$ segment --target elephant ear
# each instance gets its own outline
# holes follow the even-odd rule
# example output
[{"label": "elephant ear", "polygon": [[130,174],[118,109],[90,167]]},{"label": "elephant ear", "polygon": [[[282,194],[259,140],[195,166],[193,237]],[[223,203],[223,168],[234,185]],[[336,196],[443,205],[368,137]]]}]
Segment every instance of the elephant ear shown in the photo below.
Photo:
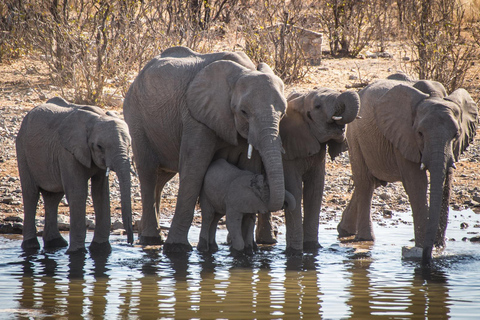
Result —
[{"label": "elephant ear", "polygon": [[321,148],[321,145],[311,132],[308,124],[305,118],[306,116],[304,108],[304,102],[305,96],[301,95],[296,98],[289,101],[286,116],[280,121],[280,131],[283,147],[285,151],[284,159],[291,160],[298,158],[304,158],[319,152]]},{"label": "elephant ear", "polygon": [[455,103],[460,107],[461,113],[460,117],[459,122],[461,128],[461,132],[458,140],[454,142],[454,150],[455,160],[458,161],[460,155],[465,151],[468,146],[472,142],[476,132],[478,120],[478,109],[476,104],[466,90],[462,88],[456,90],[451,94],[444,99],[451,101]]},{"label": "elephant ear", "polygon": [[90,149],[88,145],[88,141],[87,124],[97,112],[96,112],[90,107],[85,107],[83,108],[78,108],[72,111],[61,123],[58,129],[61,145],[67,150],[74,155],[74,156],[83,166],[90,168],[92,162]]},{"label": "elephant ear", "polygon": [[400,152],[407,160],[417,163],[421,161],[421,151],[417,146],[414,128],[413,128],[415,109],[418,104],[429,96],[410,86],[402,84],[400,84],[390,89],[373,104],[376,124],[381,132]]},{"label": "elephant ear", "polygon": [[192,81],[187,90],[186,96],[188,109],[193,118],[202,123],[211,129],[221,138],[230,144],[237,145],[237,131],[235,126],[234,115],[231,106],[231,100],[233,88],[236,82],[244,72],[248,72],[248,69],[235,62],[221,60],[212,63],[201,70]]}]

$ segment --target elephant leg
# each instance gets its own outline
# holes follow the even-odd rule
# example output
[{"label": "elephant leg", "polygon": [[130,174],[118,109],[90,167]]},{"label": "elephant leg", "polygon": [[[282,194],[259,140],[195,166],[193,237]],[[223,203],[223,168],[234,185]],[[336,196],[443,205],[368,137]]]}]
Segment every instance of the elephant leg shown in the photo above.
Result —
[{"label": "elephant leg", "polygon": [[248,255],[252,255],[256,249],[254,241],[254,233],[256,218],[256,214],[250,213],[252,214],[245,214],[243,218],[242,226],[243,240],[244,238],[245,248],[245,253]]},{"label": "elephant leg", "polygon": [[91,192],[95,214],[95,228],[92,242],[89,248],[91,252],[111,253],[111,247],[109,242],[109,238],[111,226],[110,204],[108,179],[103,172],[92,177],[91,182]]},{"label": "elephant leg", "polygon": [[68,242],[62,237],[58,229],[58,223],[57,219],[58,215],[58,207],[60,202],[64,195],[64,192],[57,193],[53,193],[45,191],[42,191],[42,195],[44,200],[45,216],[45,226],[43,234],[44,247],[47,248],[64,247],[68,246]]},{"label": "elephant leg", "polygon": [[372,199],[375,187],[375,180],[373,177],[363,182],[360,188],[355,187],[355,191],[353,192],[358,192],[357,201],[357,228],[356,226],[357,232],[355,237],[355,241],[374,241],[375,239],[373,228],[373,225],[371,217],[371,207]]},{"label": "elephant leg", "polygon": [[239,212],[227,211],[226,218],[226,225],[232,241],[231,248],[232,253],[236,254],[244,251],[245,247],[245,243],[243,239],[242,229],[242,225],[243,215]]},{"label": "elephant leg", "polygon": [[428,207],[427,194],[428,182],[426,172],[419,169],[420,165],[416,163],[408,162],[410,163],[405,163],[400,167],[402,176],[402,182],[405,190],[409,198],[409,201],[411,205],[414,225],[415,246],[419,247],[423,247],[423,243],[425,235],[427,223],[428,223]]},{"label": "elephant leg", "polygon": [[22,192],[24,208],[23,236],[21,248],[25,250],[35,249],[39,249],[40,245],[37,238],[36,232],[36,228],[35,219],[37,206],[39,198],[39,191],[37,187],[32,183],[26,183],[23,178],[21,181],[22,187]]},{"label": "elephant leg", "polygon": [[325,172],[325,157],[322,162],[304,176],[308,177],[304,180],[303,195],[304,217],[303,222],[303,247],[304,251],[315,251],[321,247],[318,241],[319,218],[323,196]]},{"label": "elephant leg", "polygon": [[272,223],[272,220],[271,213],[267,213],[261,214],[258,219],[258,223],[256,231],[256,243],[259,244],[273,244],[277,243]]},{"label": "elephant leg", "polygon": [[287,208],[285,210],[286,238],[286,252],[287,256],[292,256],[301,255],[303,252],[303,230],[302,207],[302,181],[300,176],[296,174],[294,170],[285,169],[286,188],[294,197],[296,202],[296,206],[294,210]]},{"label": "elephant leg", "polygon": [[337,227],[337,232],[338,230],[339,237],[347,237],[355,235],[357,232],[357,212],[358,192],[355,192],[355,188],[352,196],[347,206],[344,210],[342,214],[342,218],[340,222]]},{"label": "elephant leg", "polygon": [[88,192],[88,185],[87,180],[82,177],[69,177],[68,181],[72,181],[73,184],[65,186],[65,192],[70,210],[70,244],[67,253],[82,252],[86,252],[85,246],[86,230],[86,223],[85,219],[86,207],[86,203]]},{"label": "elephant leg", "polygon": [[218,223],[220,220],[224,215],[219,213],[215,213],[213,220],[210,225],[209,236],[209,250],[212,252],[218,251],[218,246],[216,240],[216,235]]},{"label": "elephant leg", "polygon": [[[202,218],[201,231],[200,229],[199,241],[197,246],[197,250],[201,252],[208,252],[210,248],[209,249],[209,245],[211,240],[211,231],[215,214],[214,209],[208,200],[201,196],[200,201]],[[214,230],[216,230],[216,225]]]},{"label": "elephant leg", "polygon": [[185,252],[191,250],[191,246],[188,240],[188,234],[193,218],[194,209],[201,190],[205,174],[215,152],[217,137],[213,131],[192,119],[191,122],[184,123],[181,146],[179,165],[179,187],[175,212],[167,238],[163,249],[165,253],[174,252]]}]

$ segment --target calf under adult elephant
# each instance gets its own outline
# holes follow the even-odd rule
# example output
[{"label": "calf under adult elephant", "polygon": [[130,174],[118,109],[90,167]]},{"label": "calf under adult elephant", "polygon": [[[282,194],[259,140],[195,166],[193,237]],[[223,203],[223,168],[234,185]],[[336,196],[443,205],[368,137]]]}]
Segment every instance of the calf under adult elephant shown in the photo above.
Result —
[{"label": "calf under adult elephant", "polygon": [[[415,246],[423,248],[423,265],[429,265],[434,244],[443,245],[448,209],[452,167],[475,136],[478,114],[477,107],[467,91],[459,89],[447,96],[440,83],[425,81],[401,81],[388,79],[377,81],[360,91],[362,108],[360,112],[361,119],[352,123],[347,132],[347,138],[354,183],[354,192],[337,228],[340,236],[355,235],[355,240],[374,240],[370,210],[374,188],[387,182],[401,181],[409,197],[413,213],[415,240]],[[428,204],[427,197],[427,188],[428,184],[426,170],[430,171],[430,199]]]},{"label": "calf under adult elephant", "polygon": [[129,89],[124,102],[124,115],[130,129],[133,150],[141,186],[143,212],[140,225],[140,242],[144,244],[161,243],[158,224],[158,216],[161,192],[165,184],[179,171],[180,181],[175,213],[164,248],[165,252],[192,250],[187,237],[193,217],[194,208],[198,198],[205,173],[216,152],[229,146],[236,146],[240,138],[246,139],[249,144],[260,153],[270,187],[269,210],[278,211],[283,205],[285,191],[279,132],[279,122],[285,112],[286,102],[283,94],[284,84],[266,64],[260,63],[257,68],[242,52],[223,52],[207,54],[200,54],[184,47],[175,47],[166,50],[147,64],[139,74]]},{"label": "calf under adult elephant", "polygon": [[17,160],[21,183],[24,206],[24,223],[22,249],[38,249],[39,245],[36,234],[35,215],[40,192],[43,196],[45,209],[45,225],[43,237],[45,247],[62,247],[68,244],[59,233],[57,222],[58,206],[63,196],[67,198],[70,209],[70,244],[67,252],[81,251],[85,249],[86,225],[85,220],[86,202],[88,194],[88,180],[91,180],[92,197],[96,219],[96,227],[90,249],[104,252],[110,250],[109,237],[111,223],[108,178],[108,170],[112,169],[117,174],[120,186],[123,223],[128,235],[128,242],[133,243],[131,204],[130,160],[129,155],[130,137],[126,123],[117,117],[106,113],[98,107],[69,104],[61,98],[54,98],[31,110],[24,118],[16,140]]}]

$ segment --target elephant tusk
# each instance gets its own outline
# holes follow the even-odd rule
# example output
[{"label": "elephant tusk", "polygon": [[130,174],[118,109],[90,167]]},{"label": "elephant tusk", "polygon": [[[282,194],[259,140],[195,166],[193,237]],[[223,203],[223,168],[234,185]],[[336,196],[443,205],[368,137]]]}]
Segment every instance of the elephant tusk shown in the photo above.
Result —
[{"label": "elephant tusk", "polygon": [[426,167],[424,163],[421,163],[420,170],[423,170],[421,171],[425,170]]},{"label": "elephant tusk", "polygon": [[105,176],[108,177],[110,172],[110,168],[108,167],[107,167]]},{"label": "elephant tusk", "polygon": [[457,169],[455,163],[452,163],[451,167],[454,169]]},{"label": "elephant tusk", "polygon": [[362,117],[360,116],[356,116],[356,119],[362,119]]},{"label": "elephant tusk", "polygon": [[252,155],[253,148],[252,144],[249,144],[248,149],[247,158],[250,159],[251,159]]},{"label": "elephant tusk", "polygon": [[284,148],[282,147],[281,149],[281,153],[284,154],[286,154],[286,152]]},{"label": "elephant tusk", "polygon": [[343,117],[339,116],[332,116],[332,119],[336,121],[342,120]]}]

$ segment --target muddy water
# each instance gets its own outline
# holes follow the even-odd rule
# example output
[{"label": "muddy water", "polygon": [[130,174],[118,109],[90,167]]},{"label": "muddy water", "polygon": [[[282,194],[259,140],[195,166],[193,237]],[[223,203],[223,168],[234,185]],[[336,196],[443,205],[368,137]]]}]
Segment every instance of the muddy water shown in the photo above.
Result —
[{"label": "muddy water", "polygon": [[[452,213],[447,236],[457,241],[448,241],[447,249],[435,259],[435,267],[431,273],[422,272],[417,261],[401,260],[401,247],[412,245],[413,227],[408,223],[412,219],[406,214],[395,214],[396,219],[386,220],[386,226],[375,226],[377,239],[376,243],[342,244],[336,239],[335,222],[321,224],[320,241],[324,248],[316,254],[306,254],[300,258],[286,258],[283,253],[285,242],[281,231],[278,246],[262,247],[255,256],[241,259],[230,257],[227,245],[220,245],[220,251],[212,255],[202,255],[196,251],[180,256],[167,256],[159,249],[127,246],[125,237],[112,236],[112,253],[106,257],[96,257],[89,254],[65,255],[65,249],[49,252],[41,251],[27,256],[20,250],[21,236],[0,236],[0,319],[34,318],[125,319],[295,319],[384,318],[397,319],[424,318],[437,319],[448,318],[477,319],[480,314],[480,244],[462,241],[462,237],[471,237],[480,230],[472,227],[480,220],[480,216],[470,211]],[[198,239],[198,229],[192,229],[190,236],[192,243]],[[225,232],[218,232],[219,244],[225,241]],[[467,221],[469,229],[461,231],[459,223]]]}]

